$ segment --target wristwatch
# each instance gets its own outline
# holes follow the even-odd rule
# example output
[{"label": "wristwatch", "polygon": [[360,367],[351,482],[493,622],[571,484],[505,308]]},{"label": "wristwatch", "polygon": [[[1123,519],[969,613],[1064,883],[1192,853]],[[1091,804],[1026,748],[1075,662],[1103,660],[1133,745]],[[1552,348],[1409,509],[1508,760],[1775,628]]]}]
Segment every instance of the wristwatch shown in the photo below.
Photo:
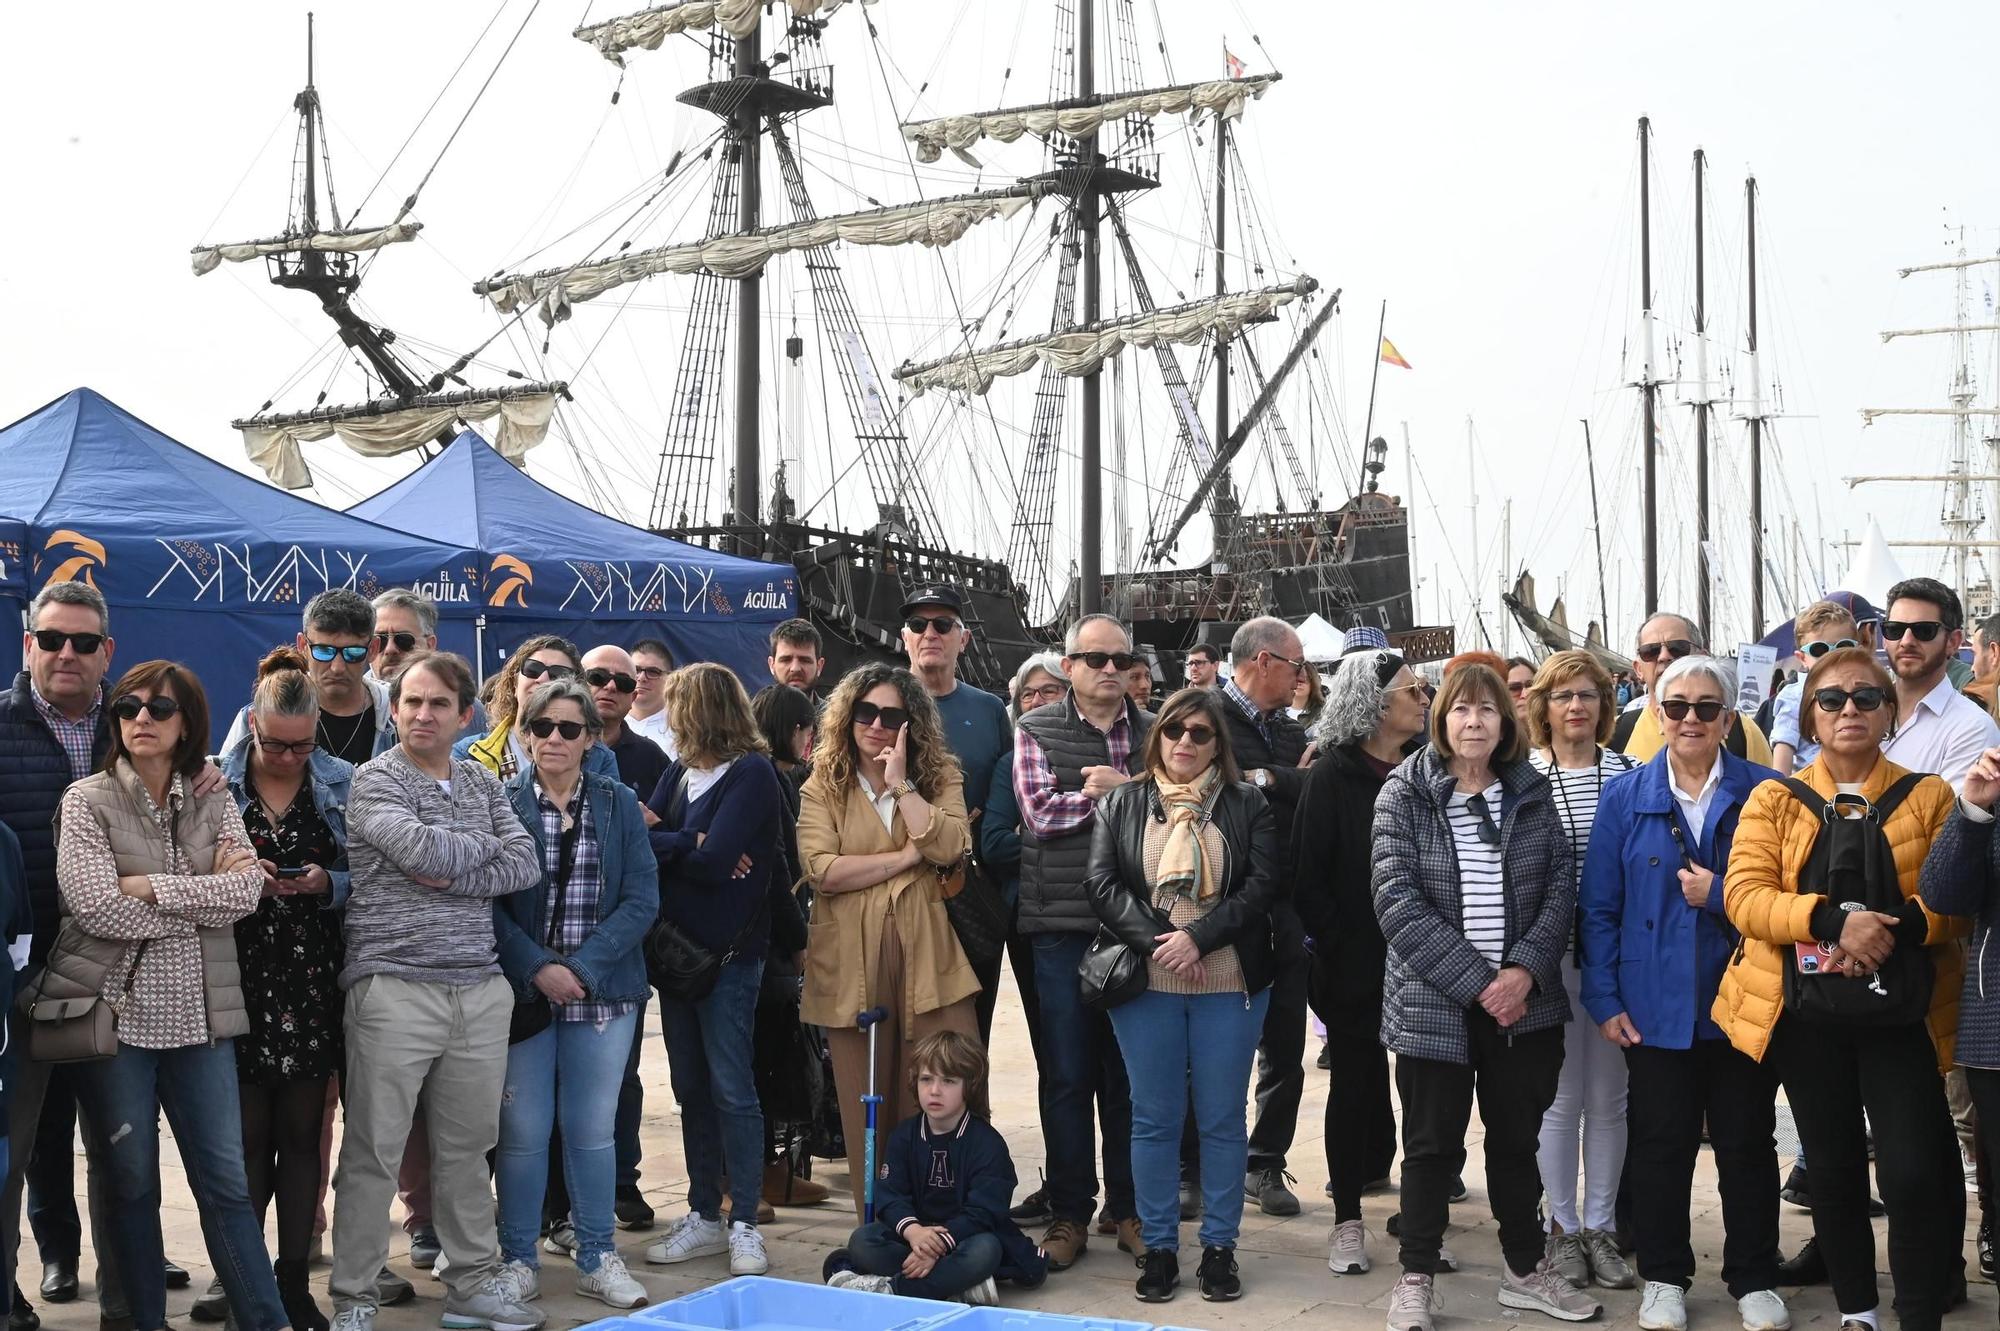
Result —
[{"label": "wristwatch", "polygon": [[895,800],[899,800],[905,796],[914,793],[916,789],[912,781],[907,778],[889,787],[889,792]]},{"label": "wristwatch", "polygon": [[1267,788],[1270,784],[1270,775],[1267,769],[1259,768],[1253,770],[1250,774],[1251,783],[1260,789]]}]

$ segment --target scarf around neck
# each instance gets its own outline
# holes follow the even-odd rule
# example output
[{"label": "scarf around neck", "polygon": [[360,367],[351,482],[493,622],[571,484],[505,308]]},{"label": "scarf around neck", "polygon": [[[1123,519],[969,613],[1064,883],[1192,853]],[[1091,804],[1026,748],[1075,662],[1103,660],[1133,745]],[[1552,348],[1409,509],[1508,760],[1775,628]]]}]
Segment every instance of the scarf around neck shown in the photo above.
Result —
[{"label": "scarf around neck", "polygon": [[1207,802],[1219,783],[1219,770],[1213,765],[1189,784],[1174,783],[1162,770],[1152,772],[1157,792],[1167,816],[1167,835],[1160,856],[1156,886],[1191,900],[1206,900],[1219,889],[1199,832]]}]

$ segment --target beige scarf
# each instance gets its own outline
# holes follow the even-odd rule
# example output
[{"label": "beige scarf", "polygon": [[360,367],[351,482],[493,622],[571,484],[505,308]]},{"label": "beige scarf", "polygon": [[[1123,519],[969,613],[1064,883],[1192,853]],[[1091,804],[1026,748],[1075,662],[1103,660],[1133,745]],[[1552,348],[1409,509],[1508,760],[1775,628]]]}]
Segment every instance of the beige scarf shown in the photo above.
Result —
[{"label": "beige scarf", "polygon": [[1175,784],[1164,772],[1157,769],[1151,774],[1167,817],[1167,836],[1160,855],[1156,887],[1190,900],[1203,901],[1219,890],[1199,832],[1208,799],[1219,779],[1218,769],[1212,764],[1200,777],[1188,784]]}]

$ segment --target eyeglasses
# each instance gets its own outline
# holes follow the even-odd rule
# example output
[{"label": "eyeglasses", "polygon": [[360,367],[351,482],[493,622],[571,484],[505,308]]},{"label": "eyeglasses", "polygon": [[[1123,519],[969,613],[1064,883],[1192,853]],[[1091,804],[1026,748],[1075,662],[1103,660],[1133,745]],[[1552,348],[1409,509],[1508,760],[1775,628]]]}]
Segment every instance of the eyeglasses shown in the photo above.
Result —
[{"label": "eyeglasses", "polygon": [[1475,793],[1467,799],[1467,806],[1478,816],[1479,822],[1476,832],[1479,840],[1486,845],[1497,846],[1501,841],[1501,831],[1494,819],[1489,805],[1483,793]]},{"label": "eyeglasses", "polygon": [[157,721],[164,721],[178,713],[181,707],[173,697],[162,694],[153,696],[143,701],[135,695],[128,694],[120,697],[110,704],[110,712],[121,721],[134,721],[143,710]]},{"label": "eyeglasses", "polygon": [[641,680],[651,680],[661,678],[668,672],[666,668],[653,666],[635,666],[634,674]]},{"label": "eyeglasses", "polygon": [[1068,693],[1068,686],[1058,683],[1051,683],[1040,686],[1024,688],[1021,693],[1022,700],[1035,699],[1045,702],[1058,701]]},{"label": "eyeglasses", "polygon": [[105,634],[84,632],[72,633],[51,629],[38,629],[33,632],[35,643],[41,651],[53,654],[61,651],[66,644],[71,645],[78,656],[89,656],[98,652],[105,640]]},{"label": "eyeglasses", "polygon": [[1672,639],[1661,642],[1642,644],[1636,649],[1639,659],[1651,663],[1659,659],[1664,651],[1672,659],[1683,658],[1693,653],[1695,645],[1690,639]]},{"label": "eyeglasses", "polygon": [[1913,634],[1920,643],[1930,643],[1947,627],[1939,620],[1915,621],[1902,621],[1887,619],[1882,622],[1883,637],[1890,641],[1899,641],[1908,633]]},{"label": "eyeglasses", "polygon": [[947,635],[957,630],[961,625],[959,620],[949,614],[937,616],[912,616],[905,619],[904,626],[912,635],[922,636],[927,630],[942,636]]},{"label": "eyeglasses", "polygon": [[565,741],[575,741],[584,733],[585,727],[584,722],[567,720],[559,721],[544,717],[530,722],[527,727],[531,734],[539,739],[547,739],[554,733],[560,733]]},{"label": "eyeglasses", "polygon": [[1565,707],[1574,702],[1581,702],[1587,705],[1594,705],[1600,701],[1601,695],[1597,690],[1563,690],[1550,693],[1547,701],[1555,707]]},{"label": "eyeglasses", "polygon": [[257,740],[258,746],[265,754],[273,757],[286,754],[302,757],[309,757],[317,748],[316,739],[288,742],[268,739],[258,735]]},{"label": "eyeglasses", "polygon": [[545,676],[553,680],[575,679],[579,673],[575,667],[562,664],[549,664],[533,657],[522,663],[519,670],[520,674],[531,680],[541,679]]},{"label": "eyeglasses", "polygon": [[601,688],[608,684],[614,684],[619,693],[632,693],[636,690],[637,682],[633,676],[621,671],[616,672],[603,668],[593,668],[585,672],[583,678],[593,688]]},{"label": "eyeglasses", "polygon": [[1178,742],[1184,736],[1198,747],[1204,747],[1214,741],[1216,733],[1212,727],[1203,725],[1186,725],[1177,721],[1160,725],[1161,733],[1169,742]]},{"label": "eyeglasses", "polygon": [[1278,662],[1290,666],[1295,673],[1303,673],[1309,669],[1308,659],[1302,658],[1296,660],[1266,649],[1259,654],[1267,656]]},{"label": "eyeglasses", "polygon": [[[1816,660],[1835,650],[1840,650],[1854,647],[1858,645],[1855,639],[1843,638],[1834,643],[1816,642],[1808,643],[1801,649],[1808,658]],[[1929,640],[1924,638],[1920,634],[1920,640]]]},{"label": "eyeglasses", "polygon": [[1065,659],[1069,661],[1082,663],[1091,670],[1102,670],[1108,665],[1114,668],[1121,673],[1132,668],[1140,660],[1134,654],[1120,652],[1110,653],[1099,651],[1070,653]]},{"label": "eyeglasses", "polygon": [[349,663],[357,664],[366,660],[370,649],[367,644],[345,645],[337,646],[332,644],[318,643],[308,643],[311,659],[321,663],[330,663],[338,657]]},{"label": "eyeglasses", "polygon": [[1886,700],[1886,692],[1878,686],[1864,686],[1851,691],[1830,687],[1818,689],[1814,694],[1814,702],[1821,711],[1831,714],[1843,711],[1850,700],[1859,711],[1872,712],[1880,708]]},{"label": "eyeglasses", "polygon": [[416,647],[417,635],[407,632],[377,632],[373,636],[379,650],[387,650],[393,645],[397,650],[407,652]]},{"label": "eyeglasses", "polygon": [[1702,724],[1710,724],[1717,720],[1723,712],[1725,703],[1713,699],[1694,701],[1683,699],[1671,699],[1660,702],[1661,711],[1674,722],[1684,721],[1691,709]]},{"label": "eyeglasses", "polygon": [[866,727],[879,723],[882,729],[892,731],[899,730],[909,722],[911,712],[901,707],[882,707],[865,700],[854,704],[852,715],[853,725]]}]

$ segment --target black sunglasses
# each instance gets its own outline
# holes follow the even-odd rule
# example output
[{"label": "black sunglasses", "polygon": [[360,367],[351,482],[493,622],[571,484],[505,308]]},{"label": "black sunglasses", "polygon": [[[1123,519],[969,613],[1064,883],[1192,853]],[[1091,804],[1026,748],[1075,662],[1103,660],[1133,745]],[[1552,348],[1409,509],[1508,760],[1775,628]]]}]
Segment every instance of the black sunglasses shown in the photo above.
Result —
[{"label": "black sunglasses", "polygon": [[904,627],[914,635],[922,636],[928,630],[941,636],[950,634],[960,628],[960,621],[951,615],[930,616],[912,616],[904,620]]},{"label": "black sunglasses", "polygon": [[1913,634],[1920,643],[1928,643],[1936,639],[1947,627],[1939,620],[1915,621],[1901,621],[1886,618],[1882,623],[1883,638],[1892,641],[1899,641],[1908,633]]},{"label": "black sunglasses", "polygon": [[267,755],[276,756],[287,753],[302,757],[309,757],[318,747],[315,739],[291,742],[273,740],[258,736],[257,741],[259,748]]},{"label": "black sunglasses", "polygon": [[316,661],[322,663],[331,663],[337,656],[349,663],[360,663],[366,660],[370,649],[366,644],[338,646],[332,644],[316,643],[309,643],[310,656]]},{"label": "black sunglasses", "polygon": [[416,647],[417,635],[407,632],[377,632],[373,636],[379,650],[386,650],[393,644],[397,650],[407,652]]},{"label": "black sunglasses", "polygon": [[66,644],[72,646],[78,656],[88,656],[97,653],[105,640],[105,634],[85,632],[72,633],[50,629],[39,629],[32,632],[37,646],[41,651],[53,654],[61,651]]},{"label": "black sunglasses", "polygon": [[584,673],[583,679],[593,688],[600,688],[608,684],[615,684],[617,692],[629,694],[636,690],[637,681],[633,676],[621,671],[616,672],[604,668],[592,668]]},{"label": "black sunglasses", "polygon": [[1489,805],[1483,793],[1476,793],[1468,798],[1467,805],[1477,816],[1480,822],[1476,830],[1479,841],[1487,845],[1496,846],[1501,843],[1501,831],[1494,819]]},{"label": "black sunglasses", "polygon": [[1832,651],[1854,647],[1858,645],[1855,639],[1843,638],[1834,643],[1814,642],[1808,644],[1802,649],[1805,655],[1812,659],[1817,660]]},{"label": "black sunglasses", "polygon": [[1140,659],[1131,653],[1110,653],[1099,651],[1070,653],[1065,659],[1072,661],[1080,661],[1092,670],[1100,670],[1109,665],[1121,672],[1131,669]]},{"label": "black sunglasses", "polygon": [[550,664],[531,657],[521,665],[519,673],[531,680],[538,680],[546,676],[554,680],[575,679],[579,673],[575,667],[562,664]]},{"label": "black sunglasses", "polygon": [[879,722],[882,728],[891,731],[898,731],[910,721],[910,711],[899,707],[882,707],[866,700],[855,703],[852,714],[853,725],[865,727]]},{"label": "black sunglasses", "polygon": [[1724,709],[1724,703],[1712,699],[1696,701],[1681,699],[1673,699],[1660,702],[1661,711],[1671,720],[1677,722],[1684,720],[1691,709],[1702,724],[1712,723],[1720,717]]},{"label": "black sunglasses", "polygon": [[529,723],[528,728],[531,734],[540,739],[546,739],[553,733],[559,732],[564,740],[573,741],[579,738],[584,732],[585,726],[583,722],[566,720],[558,721],[544,716]]},{"label": "black sunglasses", "polygon": [[1163,735],[1168,741],[1177,742],[1185,736],[1198,746],[1206,746],[1215,740],[1216,732],[1211,726],[1186,724],[1177,721],[1162,724],[1160,728]]},{"label": "black sunglasses", "polygon": [[1842,712],[1850,701],[1861,712],[1872,712],[1879,709],[1886,700],[1886,691],[1879,687],[1870,685],[1849,691],[1833,687],[1820,688],[1814,692],[1814,702],[1821,711],[1832,714]]},{"label": "black sunglasses", "polygon": [[128,694],[120,697],[111,703],[110,710],[114,716],[123,721],[134,721],[143,709],[156,721],[163,721],[175,715],[180,709],[178,702],[170,696],[161,694],[142,701],[135,695]]},{"label": "black sunglasses", "polygon": [[1695,645],[1690,639],[1673,639],[1657,643],[1641,644],[1636,651],[1639,659],[1651,663],[1658,659],[1663,651],[1676,659],[1686,657],[1694,651]]}]

